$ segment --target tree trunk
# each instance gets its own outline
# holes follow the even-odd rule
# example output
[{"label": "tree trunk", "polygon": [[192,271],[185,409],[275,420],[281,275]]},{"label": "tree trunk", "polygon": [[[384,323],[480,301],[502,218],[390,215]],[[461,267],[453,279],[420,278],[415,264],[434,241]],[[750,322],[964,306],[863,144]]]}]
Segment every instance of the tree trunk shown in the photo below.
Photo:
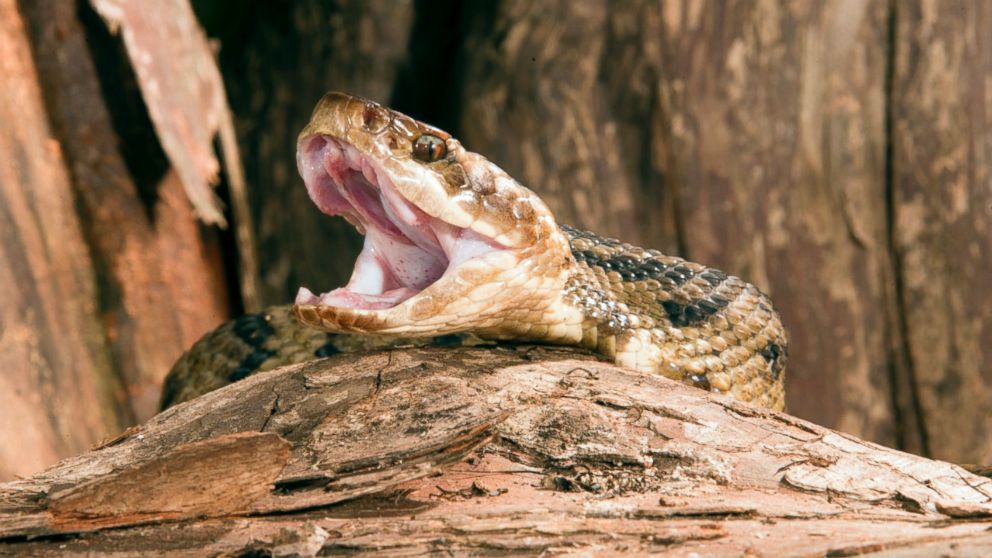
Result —
[{"label": "tree trunk", "polygon": [[992,47],[992,7],[986,2],[895,3],[895,60],[892,95],[893,256],[899,263],[900,322],[906,342],[903,349],[911,395],[907,402],[916,406],[921,417],[920,434],[931,454],[939,457],[992,463],[992,300],[987,296],[992,270]]},{"label": "tree trunk", "polygon": [[516,348],[411,349],[338,357],[259,374],[171,409],[94,450],[30,478],[0,486],[0,537],[11,542],[0,548],[23,555],[91,553],[237,555],[250,551],[270,555],[364,552],[386,555],[453,552],[462,554],[641,553],[674,550],[708,556],[775,555],[849,555],[898,548],[903,556],[930,556],[935,552],[992,551],[992,480],[972,475],[955,466],[891,450],[779,413],[762,410],[659,377],[628,371],[564,349]]},{"label": "tree trunk", "polygon": [[[210,200],[207,171],[218,166],[212,154],[212,129],[199,134],[180,117],[178,107],[187,109],[186,120],[211,121],[210,112],[178,94],[188,84],[198,102],[212,98],[202,94],[200,75],[161,64],[162,54],[148,54],[147,49],[166,41],[168,48],[195,51],[199,45],[215,75],[214,91],[223,90],[202,36],[199,43],[174,32],[177,25],[201,33],[187,3],[155,3],[157,14],[170,22],[168,37],[139,32],[146,67],[135,73],[122,43],[87,4],[70,0],[42,0],[18,3],[0,1],[0,47],[3,90],[0,94],[0,153],[4,153],[0,176],[0,357],[3,367],[0,394],[0,479],[32,473],[156,413],[161,381],[175,359],[201,335],[230,316],[217,231],[198,226],[184,175],[200,173],[193,190]],[[140,83],[169,83],[168,95],[141,100]],[[204,167],[181,170],[180,159]],[[118,21],[116,28],[133,32],[128,21]],[[156,68],[165,75],[148,77]]]},{"label": "tree trunk", "polygon": [[4,85],[0,89],[0,225],[0,407],[4,417],[0,424],[0,479],[34,472],[58,459],[81,452],[101,438],[120,430],[129,418],[120,381],[113,375],[96,304],[97,294],[89,251],[82,238],[82,226],[74,210],[72,188],[66,155],[49,125],[39,85],[38,67],[34,63],[24,21],[12,0],[0,0],[0,74]]}]

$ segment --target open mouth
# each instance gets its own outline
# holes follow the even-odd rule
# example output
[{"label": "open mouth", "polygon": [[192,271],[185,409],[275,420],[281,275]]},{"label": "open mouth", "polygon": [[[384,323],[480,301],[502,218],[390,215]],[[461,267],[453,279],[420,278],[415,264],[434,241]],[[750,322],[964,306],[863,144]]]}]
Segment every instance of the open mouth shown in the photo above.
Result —
[{"label": "open mouth", "polygon": [[504,248],[499,243],[469,229],[454,226],[428,214],[406,199],[397,189],[386,170],[373,159],[345,141],[327,136],[314,136],[304,140],[300,148],[298,164],[310,197],[324,214],[343,216],[365,236],[364,247],[355,264],[351,278],[346,286],[318,295],[305,288],[299,290],[296,299],[297,305],[319,305],[356,309],[378,310],[392,308],[428,289],[464,262]]}]

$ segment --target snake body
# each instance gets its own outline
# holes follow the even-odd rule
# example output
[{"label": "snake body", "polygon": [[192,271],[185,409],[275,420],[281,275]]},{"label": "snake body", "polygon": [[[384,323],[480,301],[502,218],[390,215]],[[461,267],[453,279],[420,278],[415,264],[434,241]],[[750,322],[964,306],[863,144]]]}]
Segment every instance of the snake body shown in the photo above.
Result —
[{"label": "snake body", "polygon": [[772,409],[784,408],[784,372],[787,343],[784,329],[768,298],[753,285],[715,269],[559,224],[541,199],[482,156],[466,150],[450,134],[370,101],[332,92],[321,100],[298,141],[298,165],[311,198],[324,214],[345,216],[367,239],[348,286],[319,295],[302,288],[294,305],[280,306],[226,323],[197,342],[174,366],[164,385],[162,407],[167,407],[262,370],[342,352],[373,349],[399,344],[442,344],[475,340],[513,340],[581,346],[595,351],[625,367],[662,375]]}]

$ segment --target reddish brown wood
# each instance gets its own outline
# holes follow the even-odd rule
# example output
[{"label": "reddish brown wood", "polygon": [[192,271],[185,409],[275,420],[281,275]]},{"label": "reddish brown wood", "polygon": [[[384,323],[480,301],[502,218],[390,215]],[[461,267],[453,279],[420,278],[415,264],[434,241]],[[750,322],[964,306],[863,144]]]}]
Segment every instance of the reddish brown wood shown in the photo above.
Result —
[{"label": "reddish brown wood", "polygon": [[0,441],[0,479],[34,472],[62,457],[78,453],[123,427],[129,415],[121,386],[113,374],[97,307],[97,287],[94,281],[92,263],[73,204],[73,194],[63,150],[49,125],[27,34],[27,25],[14,0],[1,0],[0,5],[0,110],[0,237]]},{"label": "reddish brown wood", "polygon": [[217,182],[220,165],[213,149],[213,140],[225,115],[224,89],[217,67],[212,58],[204,35],[196,20],[189,2],[185,0],[161,0],[147,5],[121,0],[90,0],[91,4],[115,34],[120,34],[128,52],[151,118],[162,144],[200,218],[210,224],[222,224],[226,222],[218,200],[210,186]]},{"label": "reddish brown wood", "polygon": [[[121,116],[114,122],[103,93],[93,57],[100,56],[104,65],[128,63],[114,57],[113,40],[94,16],[88,38],[75,2],[60,0],[40,0],[29,5],[27,10],[48,114],[66,155],[86,239],[93,256],[93,270],[99,280],[102,324],[113,354],[113,366],[125,381],[129,411],[140,422],[157,412],[161,381],[175,360],[200,336],[228,318],[227,301],[216,232],[198,226],[177,174],[157,150],[154,130],[147,129],[144,136],[131,137],[129,128],[119,129]],[[145,149],[122,145],[130,141],[150,143]],[[136,120],[145,115],[125,115]],[[138,129],[140,121],[130,125]]]},{"label": "reddish brown wood", "polygon": [[0,488],[0,550],[29,555],[57,550],[63,553],[236,554],[247,552],[312,556],[343,551],[382,554],[592,553],[597,554],[672,552],[710,556],[773,555],[850,555],[893,549],[908,557],[964,548],[976,556],[992,551],[992,482],[951,465],[887,449],[783,414],[766,411],[661,378],[624,370],[566,350],[521,347],[514,349],[411,349],[340,357],[263,373],[173,408],[94,451],[63,462],[44,473]]}]

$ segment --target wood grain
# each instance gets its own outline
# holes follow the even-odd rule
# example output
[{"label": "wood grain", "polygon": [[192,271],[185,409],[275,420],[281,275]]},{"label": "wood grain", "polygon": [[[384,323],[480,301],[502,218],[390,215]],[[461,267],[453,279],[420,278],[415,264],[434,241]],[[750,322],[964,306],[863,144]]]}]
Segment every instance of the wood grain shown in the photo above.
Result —
[{"label": "wood grain", "polygon": [[605,30],[611,10],[607,2],[543,2],[510,1],[498,3],[493,13],[479,9],[470,21],[461,86],[462,111],[457,132],[468,149],[482,153],[548,202],[559,221],[635,243],[642,239],[634,218],[633,192],[637,175],[623,162],[619,126],[598,77],[610,62]]},{"label": "wood grain", "polygon": [[74,206],[72,189],[64,152],[49,126],[25,22],[14,0],[1,0],[0,5],[0,101],[0,239],[0,442],[0,479],[34,472],[62,457],[85,451],[100,439],[120,430],[128,419],[122,386],[114,376],[97,308],[97,291],[90,256]]},{"label": "wood grain", "polygon": [[771,296],[789,334],[787,406],[805,418],[884,443],[897,443],[890,402],[890,336],[887,319],[894,304],[893,273],[887,256],[885,166],[885,82],[887,14],[885,2],[857,1],[799,4],[788,10],[771,4],[733,2],[703,10],[695,3],[676,4],[665,12],[663,104],[671,122],[669,139],[674,153],[671,173],[685,228],[686,256],[750,279]]},{"label": "wood grain", "polygon": [[992,340],[992,299],[987,295],[992,272],[992,119],[992,8],[985,2],[922,2],[896,3],[896,35],[892,109],[894,252],[900,266],[900,299],[912,380],[929,448],[935,456],[979,463],[992,462]]},{"label": "wood grain", "polygon": [[[670,2],[660,11],[655,3],[498,3],[494,12],[479,10],[466,38],[459,133],[468,147],[485,154],[546,199],[560,220],[713,265],[753,281],[772,295],[791,335],[788,405],[804,417],[877,440],[922,449],[910,436],[899,436],[890,396],[893,347],[899,346],[898,329],[889,326],[897,304],[887,238],[885,94],[888,9],[883,1],[800,5],[792,9],[749,2]],[[910,407],[898,420],[913,422]]]},{"label": "wood grain", "polygon": [[951,465],[887,449],[783,414],[765,411],[662,378],[628,371],[564,349],[521,347],[510,349],[410,349],[338,357],[262,373],[173,408],[94,451],[66,461],[39,475],[0,487],[0,551],[29,555],[58,549],[61,553],[257,553],[313,555],[345,551],[387,555],[422,553],[488,554],[693,552],[705,556],[776,555],[849,555],[897,549],[906,556],[924,556],[936,549],[968,548],[977,553],[992,549],[992,482]]},{"label": "wood grain", "polygon": [[[58,0],[41,0],[31,3],[25,11],[29,21],[48,117],[63,149],[72,178],[72,191],[92,258],[92,271],[98,280],[100,318],[113,356],[113,367],[105,373],[120,373],[126,386],[127,400],[119,402],[136,421],[143,421],[157,412],[161,382],[173,363],[197,338],[230,317],[216,231],[200,228],[180,180],[159,148],[153,128],[143,112],[125,113],[126,102],[134,102],[139,90],[133,74],[115,75],[109,68],[127,68],[129,64],[117,42],[93,13],[87,30],[75,3]],[[106,97],[102,88],[129,86],[135,97],[128,99],[123,91]],[[98,72],[94,57],[104,65],[103,75]]]}]

